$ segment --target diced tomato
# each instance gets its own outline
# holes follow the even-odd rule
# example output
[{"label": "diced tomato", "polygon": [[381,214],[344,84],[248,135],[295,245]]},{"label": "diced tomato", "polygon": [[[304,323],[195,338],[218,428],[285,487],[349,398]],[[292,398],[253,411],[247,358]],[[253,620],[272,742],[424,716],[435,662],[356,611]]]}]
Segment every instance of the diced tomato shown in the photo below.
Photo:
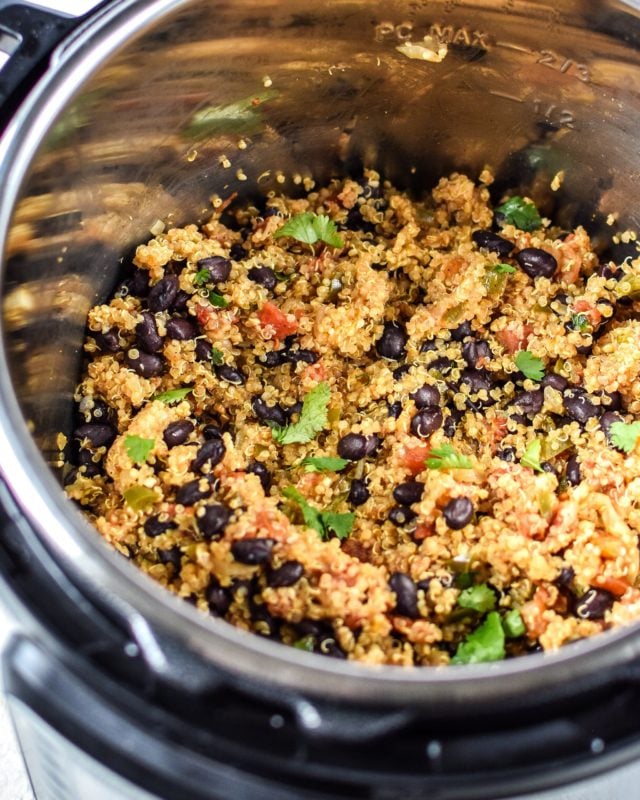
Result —
[{"label": "diced tomato", "polygon": [[413,538],[419,541],[427,538],[433,535],[435,531],[432,526],[425,523],[420,523],[416,528],[413,534]]},{"label": "diced tomato", "polygon": [[298,328],[298,323],[293,315],[288,315],[283,312],[273,303],[267,302],[258,313],[258,317],[262,326],[265,327],[270,326],[274,331],[276,338],[281,340],[296,332]]},{"label": "diced tomato", "polygon": [[623,578],[597,576],[593,582],[594,588],[603,589],[616,597],[622,597],[627,592],[631,585],[628,581]]},{"label": "diced tomato", "polygon": [[412,475],[416,475],[422,471],[425,467],[426,460],[431,448],[427,443],[421,442],[405,446],[402,456],[402,464]]},{"label": "diced tomato", "polygon": [[508,431],[508,427],[507,418],[502,416],[496,416],[492,422],[490,427],[490,431],[492,446],[492,453],[495,454],[498,445],[506,435]]},{"label": "diced tomato", "polygon": [[508,328],[497,332],[496,337],[508,353],[513,353],[526,348],[530,336],[532,332],[532,327],[526,324],[519,330]]},{"label": "diced tomato", "polygon": [[301,376],[303,381],[315,381],[320,382],[325,380],[327,376],[326,366],[320,361],[319,361],[314,364],[309,365],[302,371]]},{"label": "diced tomato", "polygon": [[577,314],[584,314],[589,320],[592,325],[596,326],[602,321],[602,315],[599,310],[592,305],[589,301],[583,300],[577,300],[571,309]]},{"label": "diced tomato", "polygon": [[215,313],[213,307],[209,305],[198,304],[196,308],[196,315],[198,322],[201,327],[205,328],[211,317]]}]

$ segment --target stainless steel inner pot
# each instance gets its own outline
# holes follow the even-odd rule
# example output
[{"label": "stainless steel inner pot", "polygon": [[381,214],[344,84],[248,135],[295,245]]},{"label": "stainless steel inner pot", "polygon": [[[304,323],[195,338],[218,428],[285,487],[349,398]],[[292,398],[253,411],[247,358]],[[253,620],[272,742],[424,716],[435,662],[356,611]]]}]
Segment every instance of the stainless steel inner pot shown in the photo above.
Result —
[{"label": "stainless steel inner pot", "polygon": [[[218,669],[253,683],[285,688],[299,696],[364,703],[418,705],[460,714],[499,702],[519,703],[552,695],[555,687],[571,681],[598,683],[610,667],[622,671],[640,652],[637,625],[567,646],[557,654],[450,670],[370,668],[297,651],[206,618],[153,583],[107,547],[64,496],[57,476],[57,433],[70,430],[72,396],[81,364],[81,345],[87,309],[113,288],[135,244],[148,239],[159,226],[207,218],[212,195],[248,197],[272,191],[299,192],[304,182],[373,166],[400,186],[418,192],[429,190],[439,175],[458,169],[476,177],[486,164],[497,174],[496,195],[505,187],[527,193],[566,226],[583,221],[602,242],[615,230],[603,224],[610,213],[620,213],[616,229],[639,226],[640,24],[638,4],[616,0],[495,0],[432,0],[421,2],[346,0],[312,3],[301,0],[126,0],[111,5],[57,50],[48,71],[10,124],[0,147],[3,336],[0,358],[0,473],[18,512],[81,593],[90,592],[127,623],[133,643],[156,672],[177,674],[187,684]],[[552,177],[563,169],[566,177],[558,193],[548,189]]]}]

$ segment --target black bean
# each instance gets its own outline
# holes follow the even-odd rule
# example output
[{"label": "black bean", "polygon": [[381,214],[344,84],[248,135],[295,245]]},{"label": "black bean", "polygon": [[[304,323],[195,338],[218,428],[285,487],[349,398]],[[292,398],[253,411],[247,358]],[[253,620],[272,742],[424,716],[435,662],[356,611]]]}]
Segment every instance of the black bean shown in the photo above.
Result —
[{"label": "black bean", "polygon": [[308,349],[298,348],[283,351],[283,360],[294,364],[299,363],[314,364],[319,360],[320,354]]},{"label": "black bean", "polygon": [[449,415],[444,419],[443,428],[445,435],[451,438],[455,435],[458,424],[460,423],[465,413],[455,408],[449,410]]},{"label": "black bean", "polygon": [[388,404],[388,416],[395,419],[398,419],[402,412],[402,401],[395,401]]},{"label": "black bean", "polygon": [[235,559],[241,563],[251,565],[259,565],[268,562],[271,556],[275,540],[268,538],[254,538],[248,539],[236,540],[231,547],[231,551]]},{"label": "black bean", "polygon": [[622,410],[623,404],[623,399],[621,393],[617,391],[612,392],[600,391],[595,391],[593,395],[601,398],[603,407],[604,407],[609,411],[618,411]]},{"label": "black bean", "polygon": [[414,402],[417,408],[420,409],[439,406],[441,398],[439,390],[434,385],[425,384],[409,395],[409,396]]},{"label": "black bean", "polygon": [[531,416],[533,416],[541,411],[544,401],[544,394],[542,390],[534,390],[522,392],[514,399],[514,404],[520,409],[521,413]]},{"label": "black bean", "polygon": [[110,353],[116,353],[121,349],[120,346],[118,332],[116,328],[112,328],[104,334],[100,333],[94,333],[93,336],[99,349],[103,352]]},{"label": "black bean", "polygon": [[427,438],[442,426],[443,422],[443,414],[439,408],[427,408],[418,412],[411,421],[410,426],[411,433],[421,438]]},{"label": "black bean", "polygon": [[207,282],[214,283],[214,284],[227,281],[231,272],[231,264],[229,260],[220,256],[213,256],[201,259],[197,263],[197,267],[198,271],[205,270],[209,273],[209,278]]},{"label": "black bean", "polygon": [[87,439],[93,447],[100,447],[110,445],[116,437],[117,431],[112,425],[103,423],[85,423],[74,430],[74,437],[78,439]]},{"label": "black bean", "polygon": [[420,353],[436,351],[437,347],[437,344],[435,340],[431,339],[432,340],[427,340],[423,342],[420,348]]},{"label": "black bean", "polygon": [[165,564],[169,564],[173,566],[175,574],[179,574],[181,569],[181,563],[182,553],[179,547],[176,546],[169,549],[159,549],[157,552],[160,563]]},{"label": "black bean", "polygon": [[165,363],[163,358],[156,354],[151,354],[142,352],[136,349],[131,349],[125,355],[125,363],[139,375],[145,378],[155,377],[163,373],[165,368]]},{"label": "black bean", "polygon": [[163,438],[166,444],[170,448],[183,444],[187,439],[189,435],[194,429],[194,425],[188,420],[179,420],[168,424],[163,433]]},{"label": "black bean", "polygon": [[182,341],[191,339],[196,336],[196,329],[194,324],[185,318],[175,317],[168,320],[166,324],[166,333],[169,338]]},{"label": "black bean", "polygon": [[205,442],[199,449],[196,456],[191,463],[190,468],[193,472],[201,471],[204,466],[209,465],[211,469],[216,466],[223,458],[226,451],[225,445],[222,439],[214,438]]},{"label": "black bean", "polygon": [[395,381],[399,381],[407,374],[411,371],[413,364],[403,364],[393,370],[392,375]]},{"label": "black bean", "polygon": [[393,497],[400,505],[411,505],[420,501],[422,496],[425,485],[423,482],[415,481],[407,481],[397,486],[393,491]]},{"label": "black bean", "polygon": [[564,587],[568,587],[573,581],[575,577],[575,572],[574,568],[570,566],[565,566],[567,567],[563,567],[558,576],[554,582],[558,585]]},{"label": "black bean", "polygon": [[484,370],[472,369],[466,369],[461,372],[460,381],[461,385],[467,385],[471,394],[475,394],[481,391],[489,392],[493,385],[491,374]]},{"label": "black bean", "polygon": [[78,466],[88,466],[94,464],[94,455],[92,451],[83,447],[78,450],[77,463]]},{"label": "black bean", "polygon": [[137,344],[145,351],[151,354],[156,353],[162,349],[163,340],[158,332],[154,315],[146,310],[142,314],[143,320],[137,324],[135,329]]},{"label": "black bean", "polygon": [[180,313],[187,310],[187,304],[189,299],[191,295],[183,290],[179,290],[177,293],[175,298],[171,307],[173,311]]},{"label": "black bean", "polygon": [[478,230],[473,233],[471,238],[478,247],[495,253],[502,257],[508,257],[514,249],[514,244],[502,237],[488,230]]},{"label": "black bean", "polygon": [[559,477],[559,469],[553,464],[549,461],[541,462],[541,468],[545,473],[556,475],[554,476]]},{"label": "black bean", "polygon": [[211,361],[212,357],[212,346],[210,342],[206,339],[196,339],[195,354],[196,360],[201,361]]},{"label": "black bean", "polygon": [[581,480],[581,476],[580,463],[576,455],[574,454],[567,460],[565,476],[568,484],[572,486],[576,486],[580,484]]},{"label": "black bean", "polygon": [[481,359],[491,359],[492,353],[490,346],[485,340],[472,340],[465,343],[462,348],[462,356],[469,367],[474,368]]},{"label": "black bean", "polygon": [[198,528],[202,535],[207,539],[212,539],[221,535],[225,529],[231,517],[232,513],[230,509],[226,506],[218,503],[214,503],[206,506],[197,513],[196,518]]},{"label": "black bean", "polygon": [[170,308],[177,296],[179,286],[178,279],[175,275],[166,275],[153,286],[150,291],[147,299],[148,307],[151,311],[156,312],[164,311]]},{"label": "black bean", "polygon": [[575,615],[581,619],[587,619],[591,620],[603,618],[605,614],[612,606],[615,598],[607,591],[600,589],[590,588],[576,601],[574,611]]},{"label": "black bean", "polygon": [[98,397],[93,397],[93,406],[85,412],[85,419],[88,415],[90,421],[102,423],[110,422],[114,417],[113,411],[105,401]]},{"label": "black bean", "polygon": [[145,522],[143,527],[146,535],[152,538],[154,538],[177,526],[176,521],[169,519],[165,520],[161,520],[157,514],[148,518]]},{"label": "black bean", "polygon": [[128,282],[128,286],[129,292],[132,296],[140,298],[148,296],[150,285],[150,278],[148,270],[140,269],[135,269],[131,277]]},{"label": "black bean", "polygon": [[300,414],[304,405],[301,401],[297,401],[287,408],[285,409],[288,417],[291,420],[295,416]]},{"label": "black bean", "polygon": [[271,485],[271,473],[264,463],[256,460],[249,463],[247,467],[247,472],[257,475],[265,493],[268,493]]},{"label": "black bean", "polygon": [[417,603],[418,599],[418,590],[416,585],[408,574],[400,572],[394,572],[390,578],[389,582],[389,586],[396,596],[396,604],[394,611],[398,614],[414,619],[419,618],[419,612]]},{"label": "black bean", "polygon": [[260,267],[252,267],[247,273],[250,280],[262,286],[271,292],[275,288],[278,282],[277,278],[273,269],[265,266]]},{"label": "black bean", "polygon": [[584,425],[590,418],[598,417],[604,410],[600,407],[596,406],[591,402],[583,391],[578,389],[573,389],[565,394],[564,401],[564,407],[567,414],[574,420]]},{"label": "black bean", "polygon": [[598,267],[597,274],[602,277],[608,280],[612,278],[618,281],[622,278],[624,274],[623,270],[618,267],[614,264],[602,264]]},{"label": "black bean", "polygon": [[243,385],[246,381],[246,376],[239,368],[224,364],[215,368],[216,375],[222,380],[223,380],[234,385]]},{"label": "black bean", "polygon": [[267,574],[267,583],[269,587],[275,588],[292,586],[300,580],[304,573],[304,569],[303,564],[295,560],[291,560],[283,563],[280,567],[270,570]]},{"label": "black bean", "polygon": [[516,450],[512,447],[504,447],[496,453],[497,457],[506,462],[513,463],[516,459]]},{"label": "black bean", "polygon": [[88,478],[96,477],[98,475],[103,473],[103,466],[98,463],[93,462],[91,463],[80,467],[79,470],[82,475]]},{"label": "black bean", "polygon": [[217,425],[210,423],[204,426],[202,430],[202,435],[205,440],[216,439],[222,438],[222,432],[221,428]]},{"label": "black bean", "polygon": [[322,653],[323,655],[341,660],[345,660],[347,657],[334,638],[331,637],[326,639],[321,640],[318,645],[318,652]]},{"label": "black bean", "polygon": [[456,328],[451,331],[451,338],[453,341],[462,342],[466,338],[472,335],[473,333],[471,326],[470,321],[465,321],[460,325]]},{"label": "black bean", "polygon": [[376,351],[381,357],[389,359],[398,360],[403,357],[408,336],[403,326],[396,322],[385,322],[382,335],[376,343]]},{"label": "black bean", "polygon": [[555,273],[557,269],[557,262],[554,256],[539,248],[526,248],[517,253],[515,258],[522,270],[531,278],[542,277],[551,278]]},{"label": "black bean", "polygon": [[230,254],[231,258],[235,261],[241,261],[245,259],[248,253],[241,243],[234,243],[230,248]]},{"label": "black bean", "polygon": [[193,505],[197,502],[210,496],[213,493],[211,487],[205,479],[200,478],[190,481],[179,488],[176,494],[176,503],[186,506]]},{"label": "black bean", "polygon": [[287,362],[286,350],[274,350],[268,352],[257,360],[259,364],[269,368],[277,367]]},{"label": "black bean", "polygon": [[259,396],[252,399],[252,407],[256,416],[260,421],[268,424],[272,423],[281,427],[285,427],[288,423],[289,418],[286,412],[280,405],[276,404],[272,406],[268,406]]},{"label": "black bean", "polygon": [[611,411],[607,411],[602,414],[599,421],[600,427],[605,434],[607,440],[610,444],[612,442],[611,435],[611,427],[616,423],[623,422],[622,417],[616,413]]},{"label": "black bean", "polygon": [[227,589],[220,586],[217,581],[213,581],[207,590],[206,597],[210,611],[218,616],[224,616],[230,607],[232,600],[231,592]]},{"label": "black bean", "polygon": [[365,456],[372,456],[376,454],[380,448],[382,444],[382,438],[377,434],[372,434],[366,437],[366,447]]},{"label": "black bean", "polygon": [[361,434],[349,433],[342,437],[339,441],[337,447],[338,455],[342,458],[352,461],[356,461],[365,457],[367,450],[367,438]]},{"label": "black bean", "polygon": [[554,373],[549,373],[544,376],[540,384],[543,389],[548,386],[560,392],[564,392],[569,386],[569,381],[562,376]]},{"label": "black bean", "polygon": [[363,505],[370,498],[370,493],[367,487],[366,479],[354,479],[351,483],[347,501],[351,506],[357,507]]},{"label": "black bean", "polygon": [[449,501],[443,509],[443,516],[449,528],[453,530],[459,530],[465,527],[471,521],[474,511],[473,505],[470,499],[466,497],[456,497]]},{"label": "black bean", "polygon": [[397,506],[391,509],[388,515],[388,519],[396,526],[403,526],[413,521],[418,515],[409,508],[409,507],[403,505]]},{"label": "black bean", "polygon": [[428,366],[428,369],[440,374],[440,375],[445,376],[449,374],[453,368],[455,364],[452,360],[446,357],[440,357],[431,362]]}]

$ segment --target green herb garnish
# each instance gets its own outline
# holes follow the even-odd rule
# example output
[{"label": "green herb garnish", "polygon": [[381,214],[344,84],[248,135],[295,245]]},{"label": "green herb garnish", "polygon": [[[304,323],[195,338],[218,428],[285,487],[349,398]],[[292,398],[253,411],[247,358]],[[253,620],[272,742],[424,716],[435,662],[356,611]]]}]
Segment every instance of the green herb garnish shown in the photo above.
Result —
[{"label": "green herb garnish", "polygon": [[613,423],[610,428],[610,438],[614,445],[625,453],[630,453],[635,447],[637,441],[640,436],[640,422],[626,423],[619,421]]},{"label": "green herb garnish", "polygon": [[525,625],[521,615],[518,609],[511,609],[502,617],[502,625],[507,638],[517,638],[521,636],[525,633]]},{"label": "green herb garnish", "polygon": [[327,422],[327,409],[331,393],[329,386],[326,382],[321,382],[304,397],[302,409],[297,422],[285,427],[273,426],[272,431],[273,438],[280,444],[305,443],[309,442],[323,429]]},{"label": "green herb garnish", "polygon": [[213,290],[211,290],[208,295],[209,302],[215,307],[221,308],[225,308],[229,305],[229,301],[225,299],[222,295]]},{"label": "green herb garnish", "polygon": [[458,605],[462,608],[469,609],[483,613],[494,610],[496,603],[496,594],[490,587],[485,584],[479,584],[465,589],[461,593],[458,599]]},{"label": "green herb garnish", "polygon": [[582,332],[590,327],[590,323],[588,318],[585,314],[581,313],[571,314],[571,325],[574,330]]},{"label": "green herb garnish", "polygon": [[209,270],[205,269],[201,269],[194,275],[193,283],[198,286],[203,286],[211,281],[211,274]]},{"label": "green herb garnish", "polygon": [[540,461],[542,449],[542,443],[538,438],[529,443],[520,461],[521,465],[532,469],[539,472],[543,472]]},{"label": "green herb garnish", "polygon": [[530,232],[539,229],[542,225],[542,220],[536,207],[533,203],[519,196],[514,196],[498,207],[495,210],[504,217],[506,222],[512,224],[519,229],[526,232]]},{"label": "green herb garnish", "polygon": [[466,456],[460,454],[449,444],[443,444],[442,446],[432,449],[429,454],[426,460],[426,466],[430,469],[437,469],[441,470],[454,469],[469,469],[473,468],[471,460]]},{"label": "green herb garnish", "polygon": [[306,472],[315,472],[330,471],[337,472],[345,468],[349,462],[348,460],[338,457],[307,457],[302,460],[300,465],[303,466]]},{"label": "green herb garnish", "polygon": [[156,395],[152,399],[168,404],[182,400],[192,391],[192,387],[184,387],[166,391]]},{"label": "green herb garnish", "polygon": [[314,647],[315,641],[313,635],[309,634],[293,643],[293,647],[297,649],[309,652],[314,652]]},{"label": "green herb garnish", "polygon": [[526,377],[539,382],[544,378],[544,363],[541,358],[535,357],[529,350],[524,350],[518,352],[515,358],[515,364],[519,371]]},{"label": "green herb garnish", "polygon": [[141,485],[135,485],[124,491],[123,496],[126,503],[135,511],[140,511],[145,509],[159,500],[159,496],[152,490]]},{"label": "green herb garnish", "polygon": [[224,363],[223,352],[213,346],[211,349],[211,359],[214,365],[219,366]]},{"label": "green herb garnish", "polygon": [[332,530],[340,540],[347,538],[352,529],[355,518],[355,513],[344,513],[340,514],[326,511],[321,511],[310,505],[301,493],[294,486],[283,488],[283,495],[294,502],[299,506],[306,525],[314,530],[326,541]]},{"label": "green herb garnish", "polygon": [[497,612],[492,611],[478,628],[468,635],[458,647],[455,656],[451,659],[451,664],[467,664],[491,662],[501,660],[505,657],[505,635],[500,617]]},{"label": "green herb garnish", "polygon": [[316,242],[321,241],[333,247],[340,248],[344,246],[344,240],[338,235],[336,224],[325,215],[318,215],[312,212],[304,212],[291,218],[274,234],[274,238],[288,236],[313,247]]},{"label": "green herb garnish", "polygon": [[140,437],[136,435],[128,435],[125,439],[125,449],[129,458],[137,464],[141,464],[145,462],[149,454],[155,446],[155,439],[149,439]]},{"label": "green herb garnish", "polygon": [[504,263],[499,263],[491,267],[491,271],[498,274],[512,274],[517,272],[516,268],[510,264]]}]

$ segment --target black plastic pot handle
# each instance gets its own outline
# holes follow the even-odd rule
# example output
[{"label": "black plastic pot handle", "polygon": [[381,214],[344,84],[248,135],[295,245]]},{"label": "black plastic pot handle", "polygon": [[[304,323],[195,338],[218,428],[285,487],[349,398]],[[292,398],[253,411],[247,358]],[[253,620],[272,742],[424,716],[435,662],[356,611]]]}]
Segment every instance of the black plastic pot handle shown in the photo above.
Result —
[{"label": "black plastic pot handle", "polygon": [[3,52],[9,52],[9,58],[0,69],[0,134],[6,126],[17,107],[46,69],[52,52],[74,29],[81,25],[101,8],[112,3],[102,2],[84,16],[76,17],[63,16],[35,7],[17,4],[0,8],[0,43],[5,43],[0,48]]}]

